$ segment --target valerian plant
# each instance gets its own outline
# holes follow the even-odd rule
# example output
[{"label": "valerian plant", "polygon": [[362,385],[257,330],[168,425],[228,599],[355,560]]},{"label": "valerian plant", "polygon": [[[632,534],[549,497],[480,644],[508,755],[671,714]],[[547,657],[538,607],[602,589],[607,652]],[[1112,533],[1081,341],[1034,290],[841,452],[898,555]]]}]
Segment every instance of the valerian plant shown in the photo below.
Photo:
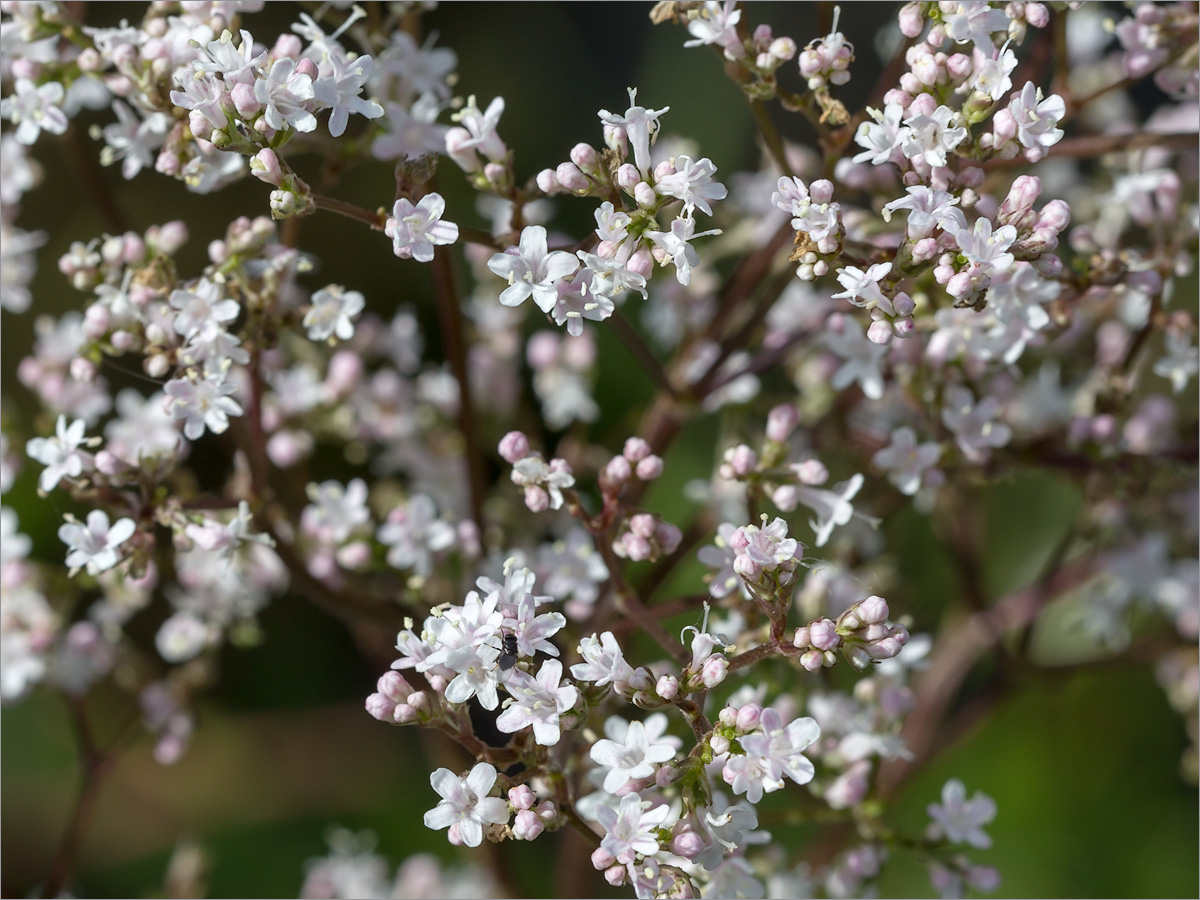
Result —
[{"label": "valerian plant", "polygon": [[[44,234],[22,231],[18,207],[41,180],[37,157],[85,108],[111,111],[89,150],[128,179],[177,178],[197,195],[263,182],[259,214],[195,236],[186,212],[118,234],[80,235],[57,266],[78,296],[77,311],[37,318],[37,341],[16,375],[45,411],[30,423],[4,419],[3,489],[32,464],[40,494],[74,501],[60,526],[61,562],[34,561],[13,509],[3,508],[3,701],[16,702],[35,689],[60,691],[79,715],[85,798],[132,731],[101,747],[86,726],[89,691],[105,680],[127,691],[163,765],[184,755],[220,648],[259,639],[258,613],[287,591],[396,646],[365,708],[380,723],[440,730],[464,756],[427,774],[425,826],[470,849],[576,830],[606,882],[638,897],[864,896],[897,854],[920,859],[942,896],[997,889],[986,828],[1005,806],[954,778],[929,802],[929,827],[909,833],[889,820],[887,800],[960,727],[948,702],[983,658],[1037,669],[1029,638],[1057,600],[1111,657],[1152,665],[1195,736],[1197,665],[1196,316],[1178,290],[1196,267],[1197,12],[1194,3],[1130,3],[1105,31],[1104,10],[1078,2],[907,2],[882,24],[883,74],[861,109],[840,97],[863,55],[830,20],[826,35],[777,35],[735,0],[657,3],[646,14],[728,74],[752,110],[765,156],[758,171],[735,173],[672,133],[671,100],[636,88],[611,99],[563,160],[533,160],[538,175],[522,181],[504,112],[539,103],[535,94],[497,98],[456,78],[456,53],[424,35],[425,4],[306,4],[288,32],[259,32],[261,1],[152,2],[141,20],[92,28],[70,3],[3,2],[3,306],[10,317],[40,311],[30,283]],[[1037,467],[1079,483],[1086,502],[1029,587],[990,597],[979,575],[986,549],[970,530],[980,484]],[[433,281],[444,361],[429,356],[410,308],[384,319],[369,284],[321,284],[299,224],[332,212]],[[394,878],[369,841],[339,830],[305,877],[304,896],[410,896],[418,884],[467,897],[499,890],[483,867],[444,875],[430,857],[411,857]],[[962,577],[962,613],[936,628],[880,594],[901,594],[881,523],[911,508],[943,528]],[[655,393],[633,434],[596,438],[598,334],[607,329],[624,345]],[[692,486],[699,513],[673,522],[649,494],[684,426],[706,416],[723,423],[710,478]],[[794,821],[851,824],[814,865],[773,848],[761,803],[776,791],[789,795]],[[395,164],[372,209],[336,197],[340,173],[376,159]],[[69,883],[91,803],[81,802],[43,888],[54,897]],[[1130,116],[1125,91],[1149,78],[1164,96],[1144,122]],[[141,370],[155,389],[112,391],[104,373],[108,360]],[[459,179],[479,194],[490,219],[448,201],[437,188]],[[596,228],[571,234],[547,225],[566,206],[586,209]],[[197,454],[218,455],[225,475],[210,489],[193,475]],[[789,144],[775,127],[787,115],[804,119],[813,146]],[[709,574],[675,595],[679,564],[698,558]],[[175,256],[190,239],[207,245],[207,264],[187,268]],[[325,161],[318,188],[296,172],[302,154]],[[133,620],[160,622],[151,648],[126,631]],[[1178,639],[1139,640],[1157,618],[1168,620]],[[356,472],[326,470],[327,450],[341,450]]]}]

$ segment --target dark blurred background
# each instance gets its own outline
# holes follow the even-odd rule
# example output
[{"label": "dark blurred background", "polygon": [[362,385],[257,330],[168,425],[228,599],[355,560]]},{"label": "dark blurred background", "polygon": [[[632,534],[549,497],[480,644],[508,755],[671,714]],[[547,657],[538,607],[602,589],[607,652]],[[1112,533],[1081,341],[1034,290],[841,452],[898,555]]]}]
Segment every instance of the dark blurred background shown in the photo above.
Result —
[{"label": "dark blurred background", "polygon": [[[362,705],[379,672],[362,660],[345,628],[293,595],[277,599],[261,616],[266,641],[253,649],[224,651],[220,686],[200,703],[198,730],[184,759],[166,769],[152,760],[150,737],[139,738],[108,775],[72,886],[76,896],[160,896],[168,858],[180,839],[196,839],[208,855],[211,896],[293,896],[300,888],[305,860],[327,852],[323,835],[331,823],[376,831],[381,852],[394,863],[425,849],[451,862],[461,853],[420,823],[434,801],[427,774],[446,759],[447,748],[410,729],[388,728],[367,716]],[[973,856],[1003,873],[1002,896],[1195,896],[1197,892],[1197,794],[1177,773],[1187,736],[1150,670],[1096,665],[1070,674],[1027,679],[997,711],[908,782],[888,818],[896,826],[918,831],[947,777],[997,799],[993,849]],[[519,178],[559,163],[577,141],[601,143],[598,108],[624,109],[628,85],[648,107],[671,106],[663,132],[693,138],[723,176],[758,165],[755,131],[745,101],[709,49],[684,50],[682,27],[649,25],[646,3],[507,4],[450,3],[426,15],[427,27],[459,55],[458,93],[507,99],[500,133],[515,151]],[[75,138],[41,140],[36,151],[47,177],[23,202],[19,226],[50,235],[40,255],[33,310],[22,316],[3,313],[3,412],[14,449],[51,426],[13,374],[31,345],[35,315],[82,308],[84,299],[56,271],[55,262],[73,240],[86,240],[108,230],[91,203],[88,179],[103,178],[135,230],[182,216],[192,232],[179,266],[188,277],[200,273],[206,245],[236,216],[265,214],[269,188],[251,178],[214,195],[193,196],[180,184],[148,171],[132,182],[83,161],[99,152],[85,126],[108,115],[83,116]],[[1,713],[3,895],[26,896],[44,878],[78,785],[78,767],[67,712],[61,698],[39,691]],[[336,216],[317,214],[305,223],[300,246],[321,260],[308,286],[338,283],[365,293],[369,307],[386,315],[401,302],[414,304],[427,329],[429,353],[440,353],[427,273],[396,263],[387,242]],[[984,581],[1000,596],[1032,578],[1037,550],[1054,544],[1083,499],[1072,485],[1033,473],[983,491],[991,552]],[[953,565],[924,516],[909,512],[890,519],[884,533],[900,569],[903,597],[892,601],[917,615],[915,631],[935,630],[957,590]],[[853,81],[837,93],[852,111],[861,106],[881,66],[871,44],[878,27],[894,22],[896,4],[856,3],[844,10],[841,26],[858,49]],[[55,532],[70,501],[35,497],[37,466],[27,463],[5,502],[15,508],[39,558],[59,564],[63,553]],[[598,399],[603,409],[630,409],[651,393],[621,347],[601,329]],[[713,468],[712,431],[704,441],[679,440],[668,465],[672,476],[647,501],[671,522],[685,519],[678,485]],[[746,16],[804,44],[827,30],[829,10],[815,4],[750,4]],[[505,847],[526,897],[553,893],[555,836]],[[335,194],[370,208],[391,201],[391,167],[372,162],[347,174]],[[929,896],[925,868],[898,852],[880,885],[883,896]],[[308,4],[272,3],[244,23],[258,39],[270,43]],[[481,226],[470,193],[448,162],[438,180],[456,222]],[[91,698],[102,743],[127,713],[124,697],[101,689]],[[91,4],[87,18],[96,25],[141,18],[144,4]],[[772,829],[796,860],[822,834],[812,827]],[[560,202],[556,225],[582,233],[590,221],[591,205]],[[811,133],[798,117],[777,117],[788,139],[811,144]],[[605,418],[591,435],[612,445],[630,426]],[[695,592],[704,570],[695,564],[679,573],[680,592]],[[114,388],[138,382],[106,368]]]}]

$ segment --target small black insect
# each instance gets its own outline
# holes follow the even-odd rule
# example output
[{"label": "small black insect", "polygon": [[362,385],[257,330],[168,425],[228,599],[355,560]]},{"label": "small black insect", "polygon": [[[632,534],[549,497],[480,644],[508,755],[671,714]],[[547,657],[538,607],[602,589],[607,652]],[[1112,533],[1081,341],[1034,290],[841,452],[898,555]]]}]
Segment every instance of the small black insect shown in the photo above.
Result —
[{"label": "small black insect", "polygon": [[502,636],[502,652],[498,659],[498,666],[501,671],[506,671],[514,667],[517,661],[518,655],[518,643],[515,634],[505,632]]}]

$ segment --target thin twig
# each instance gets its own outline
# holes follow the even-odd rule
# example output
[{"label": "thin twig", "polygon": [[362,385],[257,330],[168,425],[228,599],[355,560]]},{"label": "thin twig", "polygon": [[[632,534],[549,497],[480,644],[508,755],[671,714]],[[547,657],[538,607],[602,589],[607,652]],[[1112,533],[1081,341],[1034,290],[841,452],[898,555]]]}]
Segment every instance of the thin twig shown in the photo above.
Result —
[{"label": "thin twig", "polygon": [[455,284],[450,255],[445,247],[436,247],[432,270],[439,320],[443,337],[443,348],[459,388],[458,424],[464,440],[471,517],[482,534],[483,527],[483,503],[485,491],[484,460],[477,429],[477,420],[469,374],[465,322]]}]

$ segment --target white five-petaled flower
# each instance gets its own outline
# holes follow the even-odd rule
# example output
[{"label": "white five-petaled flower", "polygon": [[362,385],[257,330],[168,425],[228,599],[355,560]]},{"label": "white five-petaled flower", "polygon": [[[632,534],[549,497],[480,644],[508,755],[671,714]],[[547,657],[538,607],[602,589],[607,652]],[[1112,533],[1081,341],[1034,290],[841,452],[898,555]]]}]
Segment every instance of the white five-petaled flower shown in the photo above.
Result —
[{"label": "white five-petaled flower", "polygon": [[314,86],[314,96],[317,102],[331,110],[328,125],[330,134],[338,138],[344,133],[350,113],[356,113],[368,119],[378,118],[384,114],[384,108],[377,103],[360,97],[364,84],[370,79],[374,70],[374,62],[370,56],[360,56],[347,63],[336,51],[330,51],[327,59],[332,74],[318,78]]},{"label": "white five-petaled flower", "polygon": [[442,798],[434,809],[427,811],[424,816],[424,825],[435,830],[456,826],[463,843],[470,847],[477,847],[482,843],[485,825],[507,824],[509,813],[507,800],[488,796],[496,781],[497,771],[491,764],[480,762],[464,777],[455,776],[449,769],[439,768],[430,777],[431,786]]},{"label": "white five-petaled flower", "polygon": [[948,37],[960,44],[971,42],[987,57],[993,56],[995,47],[990,35],[995,32],[1007,31],[1010,21],[1008,14],[1002,9],[994,8],[985,0],[967,0],[967,2],[958,2],[952,12],[942,12],[942,21]]},{"label": "white five-petaled flower", "polygon": [[200,379],[178,378],[167,382],[164,389],[170,409],[175,418],[184,420],[184,435],[189,440],[196,440],[203,435],[206,429],[215,434],[220,434],[227,430],[229,416],[239,416],[243,414],[242,408],[232,396],[238,387],[220,374],[210,374]]},{"label": "white five-petaled flower", "polygon": [[707,215],[713,215],[709,200],[723,200],[727,195],[726,186],[711,179],[717,168],[707,157],[696,161],[685,155],[681,155],[674,160],[676,171],[659,179],[653,187],[659,195],[673,197],[684,201],[683,213],[690,217],[694,208],[698,208]]},{"label": "white five-petaled flower", "polygon": [[738,555],[747,557],[765,571],[771,571],[798,558],[797,554],[802,553],[803,545],[795,539],[788,537],[788,525],[782,518],[776,517],[770,524],[762,527],[751,525],[740,527],[734,536],[734,547],[740,547]]},{"label": "white five-petaled flower", "polygon": [[994,820],[997,810],[994,800],[981,792],[977,792],[970,800],[966,799],[965,785],[959,779],[951,779],[943,787],[941,804],[929,804],[927,812],[937,825],[933,826],[952,843],[965,843],[984,850],[991,846],[991,838],[981,828]]},{"label": "white five-petaled flower", "polygon": [[645,801],[635,792],[627,794],[621,798],[619,809],[603,806],[596,807],[595,816],[606,832],[600,846],[623,865],[631,864],[637,855],[647,856],[656,853],[660,848],[655,832],[667,819],[670,814],[670,805],[662,804],[650,809],[651,801]]},{"label": "white five-petaled flower", "polygon": [[17,126],[15,137],[18,142],[25,145],[33,145],[42,130],[55,134],[64,134],[68,125],[67,116],[60,106],[66,93],[61,83],[52,81],[38,86],[27,78],[18,78],[11,94],[0,102],[0,114]]},{"label": "white five-petaled flower", "polygon": [[676,276],[679,283],[685,286],[690,283],[692,268],[699,264],[699,256],[689,242],[695,238],[721,234],[720,228],[695,233],[695,224],[692,218],[679,217],[672,222],[670,232],[646,231],[644,235],[656,244],[664,253],[663,265],[667,264],[668,259],[674,263],[677,269]]},{"label": "white five-petaled flower", "polygon": [[559,651],[548,639],[566,626],[566,620],[562,613],[555,612],[536,614],[537,597],[531,593],[525,593],[519,600],[514,614],[504,620],[504,627],[510,630],[517,642],[518,655],[531,657],[540,652],[553,656],[558,656]]},{"label": "white five-petaled flower", "polygon": [[136,529],[134,521],[129,517],[122,518],[111,524],[107,513],[101,510],[94,510],[87,515],[86,525],[70,519],[58,529],[58,537],[70,548],[65,562],[73,572],[80,567],[85,567],[89,575],[96,575],[113,568],[120,560],[117,549],[133,535]]},{"label": "white five-petaled flower", "polygon": [[121,159],[123,178],[132,179],[144,168],[153,166],[157,156],[156,152],[162,145],[173,123],[172,118],[161,112],[153,112],[143,117],[138,115],[120,100],[115,100],[112,105],[119,121],[104,127],[102,133],[106,145],[101,152],[101,162],[106,165]]},{"label": "white five-petaled flower", "polygon": [[869,161],[874,165],[880,165],[889,161],[894,151],[907,141],[910,130],[902,124],[904,110],[898,103],[887,104],[882,111],[868,107],[867,112],[874,121],[860,123],[855,136],[855,142],[866,149],[854,157],[852,161],[858,163]]},{"label": "white five-petaled flower", "polygon": [[994,102],[998,102],[1012,87],[1010,75],[1017,65],[1017,59],[1013,51],[1008,49],[1006,44],[998,58],[987,58],[976,71],[974,82],[974,89],[986,95]]},{"label": "white five-petaled flower", "polygon": [[685,48],[715,44],[735,53],[734,47],[740,47],[741,42],[737,35],[736,26],[741,17],[741,10],[737,8],[736,0],[727,0],[723,3],[718,0],[706,0],[696,16],[688,19],[688,31],[694,38],[684,43]]},{"label": "white five-petaled flower", "polygon": [[560,509],[564,500],[561,490],[574,486],[575,480],[570,471],[547,463],[540,456],[530,456],[515,462],[511,476],[512,483],[525,488],[539,488],[545,491],[548,497],[550,510]]},{"label": "white five-petaled flower", "polygon": [[265,50],[254,54],[254,42],[250,33],[243,28],[239,33],[240,43],[234,47],[232,33],[226,28],[218,39],[207,42],[201,49],[200,55],[192,64],[191,68],[195,71],[209,75],[216,75],[221,77],[228,89],[239,83],[253,84],[257,68],[266,63],[267,55]]},{"label": "white five-petaled flower", "polygon": [[505,108],[505,100],[501,97],[494,98],[483,113],[476,104],[476,97],[471,94],[465,107],[451,116],[453,121],[460,123],[460,127],[450,129],[446,135],[446,151],[465,171],[475,171],[479,166],[475,151],[482,152],[490,161],[499,162],[505,157],[507,149],[497,130],[499,120]]},{"label": "white five-petaled flower", "polygon": [[395,202],[392,214],[385,224],[385,232],[393,241],[395,256],[402,258],[412,258],[420,262],[433,261],[435,245],[449,245],[458,240],[459,230],[457,224],[440,219],[445,211],[445,201],[439,193],[426,194],[415,206],[404,197]]},{"label": "white five-petaled flower", "polygon": [[[856,513],[850,501],[856,496],[864,481],[863,476],[859,472],[845,482],[834,486],[833,491],[801,484],[794,487],[794,498],[817,514],[817,520],[809,523],[816,533],[815,546],[820,547],[826,543],[835,527],[847,524]],[[871,522],[877,524],[877,520],[867,518]]]},{"label": "white five-petaled flower", "polygon": [[268,125],[276,131],[291,127],[299,132],[313,132],[317,126],[316,116],[309,110],[309,104],[314,98],[314,87],[310,75],[296,73],[296,60],[285,57],[275,60],[267,74],[257,79],[254,84],[255,98],[263,108],[263,115]]},{"label": "white five-petaled flower", "polygon": [[846,290],[832,295],[832,299],[846,299],[855,306],[866,309],[872,309],[878,305],[889,314],[893,312],[891,300],[881,291],[880,282],[891,272],[892,262],[871,265],[865,272],[853,266],[847,266],[837,271],[838,281]]},{"label": "white five-petaled flower", "polygon": [[52,491],[64,477],[78,478],[86,468],[92,466],[92,455],[80,448],[86,444],[85,432],[87,423],[82,419],[76,419],[68,427],[65,415],[60,415],[57,420],[55,436],[48,438],[34,438],[27,442],[26,452],[30,457],[46,466],[39,478],[39,489],[44,492]]},{"label": "white five-petaled flower", "polygon": [[[981,216],[975,222],[972,230],[964,228],[953,230],[952,233],[962,253],[967,259],[984,267],[987,272],[998,272],[1006,270],[1014,264],[1014,255],[1008,251],[1017,238],[1016,226],[1006,225],[994,230],[991,220]],[[946,220],[948,228],[954,228],[950,224],[950,220]]]},{"label": "white five-petaled flower", "polygon": [[311,483],[307,485],[306,492],[311,502],[303,511],[301,520],[303,529],[321,539],[336,543],[345,542],[355,528],[370,522],[370,512],[367,506],[368,489],[362,478],[355,478],[344,487],[339,482],[331,480],[319,484]]},{"label": "white five-petaled flower", "polygon": [[1200,348],[1191,345],[1188,333],[1178,329],[1169,329],[1165,336],[1165,354],[1156,361],[1153,368],[1153,373],[1171,381],[1172,389],[1175,394],[1182,393],[1191,377],[1197,374],[1200,369]]},{"label": "white five-petaled flower", "polygon": [[915,242],[931,235],[935,228],[943,227],[949,213],[961,200],[946,191],[934,189],[922,185],[906,187],[907,196],[890,202],[883,207],[882,214],[885,221],[890,221],[891,213],[898,209],[908,210],[907,233],[910,239]]},{"label": "white five-petaled flower", "polygon": [[187,340],[208,340],[227,323],[234,321],[239,314],[240,306],[236,300],[225,298],[222,286],[216,282],[202,278],[190,289],[175,289],[169,296],[170,306],[177,311],[174,320],[174,330]]},{"label": "white five-petaled flower", "polygon": [[[814,719],[807,717],[797,718],[785,726],[778,711],[768,706],[762,713],[758,731],[741,738],[741,744],[747,755],[759,757],[773,778],[789,777],[800,786],[812,780],[815,773],[814,765],[803,755],[803,751],[820,737],[820,727]],[[766,791],[772,789],[764,785]]]},{"label": "white five-petaled flower", "polygon": [[857,319],[848,316],[843,319],[842,332],[826,332],[825,342],[829,349],[843,360],[843,364],[834,374],[830,384],[838,391],[857,381],[868,398],[876,400],[883,396],[884,381],[880,366],[888,350],[888,346],[875,343],[868,339]]},{"label": "white five-petaled flower", "polygon": [[904,120],[909,132],[900,147],[906,158],[913,159],[922,157],[927,164],[933,167],[943,167],[947,165],[947,153],[963,142],[968,137],[968,130],[963,126],[960,114],[947,106],[939,106],[932,115],[919,114]]},{"label": "white five-petaled flower", "polygon": [[571,666],[571,675],[579,681],[591,682],[599,686],[611,683],[620,684],[628,682],[635,670],[625,660],[621,648],[612,632],[606,631],[598,637],[594,634],[581,639],[577,650],[584,662]]},{"label": "white five-petaled flower", "polygon": [[679,739],[665,734],[668,721],[663,713],[655,713],[643,721],[628,722],[616,716],[609,717],[605,723],[606,738],[596,741],[589,752],[592,760],[607,770],[602,788],[609,793],[615,793],[628,782],[651,777],[659,765],[673,759],[680,744]]},{"label": "white five-petaled flower", "polygon": [[577,271],[579,263],[574,255],[565,251],[548,251],[546,228],[538,225],[524,227],[517,247],[510,247],[507,251],[494,254],[487,263],[489,271],[508,280],[509,286],[500,294],[500,302],[506,306],[515,307],[531,296],[541,311],[549,313],[558,302],[559,294],[555,286],[558,281],[569,277]]},{"label": "white five-petaled flower", "polygon": [[914,430],[906,426],[898,428],[892,433],[890,445],[876,452],[871,460],[875,465],[887,472],[889,481],[905,495],[912,496],[918,492],[925,471],[937,463],[942,453],[941,444],[930,442],[918,445]]},{"label": "white five-petaled flower", "polygon": [[355,327],[352,319],[363,310],[365,303],[363,295],[356,291],[346,291],[341,285],[329,285],[312,295],[310,309],[306,312],[302,325],[308,329],[307,335],[310,340],[319,341],[327,340],[334,336],[343,341],[350,340],[353,336]]},{"label": "white five-petaled flower", "polygon": [[947,388],[943,396],[942,421],[954,434],[959,447],[970,462],[981,463],[986,460],[991,448],[1005,446],[1011,437],[1011,430],[1007,424],[995,422],[995,418],[999,411],[999,403],[995,397],[987,396],[977,404],[971,390],[958,384]]},{"label": "white five-petaled flower", "polygon": [[571,709],[578,698],[578,689],[570,684],[562,684],[562,663],[557,660],[546,660],[534,678],[518,668],[514,670],[505,685],[512,699],[496,721],[497,729],[507,733],[513,733],[531,725],[538,745],[549,746],[557,744],[560,738],[560,715]]},{"label": "white five-petaled flower", "polygon": [[658,118],[669,110],[669,106],[658,110],[649,109],[636,105],[637,88],[628,88],[630,106],[623,115],[618,115],[602,109],[598,114],[603,124],[624,129],[627,138],[634,154],[634,164],[644,176],[649,173],[651,163],[650,146],[659,128]]},{"label": "white five-petaled flower", "polygon": [[1066,115],[1065,102],[1058,94],[1043,99],[1041,90],[1031,82],[1027,82],[1020,93],[1011,99],[1008,108],[1015,122],[1018,140],[1025,148],[1049,148],[1060,141],[1064,133],[1056,124]]},{"label": "white five-petaled flower", "polygon": [[389,547],[387,558],[389,565],[398,568],[412,568],[417,575],[427,576],[432,569],[432,553],[448,548],[455,542],[456,534],[452,525],[437,518],[436,506],[432,498],[424,494],[418,494],[411,497],[407,503],[392,510],[386,522],[379,527],[377,534],[378,540]]}]

